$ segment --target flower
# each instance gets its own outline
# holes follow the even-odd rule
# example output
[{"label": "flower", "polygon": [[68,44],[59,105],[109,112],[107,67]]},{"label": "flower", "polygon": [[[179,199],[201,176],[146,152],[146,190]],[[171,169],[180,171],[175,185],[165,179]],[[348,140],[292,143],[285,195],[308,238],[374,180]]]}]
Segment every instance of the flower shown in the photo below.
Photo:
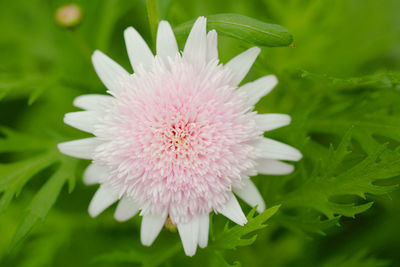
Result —
[{"label": "flower", "polygon": [[95,137],[72,141],[59,144],[59,151],[72,157],[94,160],[84,173],[84,183],[100,185],[89,206],[89,214],[94,217],[119,200],[114,217],[119,221],[126,221],[140,211],[142,217],[141,240],[144,245],[151,245],[158,235],[167,219],[176,225],[186,254],[190,256],[195,254],[197,246],[206,247],[208,242],[209,222],[209,212],[220,213],[239,225],[244,225],[247,221],[233,192],[251,206],[258,205],[257,211],[261,212],[266,208],[263,199],[249,177],[258,174],[287,174],[293,171],[293,166],[278,160],[298,161],[302,157],[299,151],[285,144],[263,137],[263,132],[290,124],[290,116],[282,114],[258,114],[252,109],[258,100],[269,92],[277,83],[276,76],[270,75],[238,87],[260,52],[259,48],[253,47],[235,57],[224,65],[218,63],[217,34],[215,30],[206,33],[206,18],[199,17],[192,28],[182,53],[178,49],[177,43],[169,23],[163,20],[159,23],[156,46],[157,56],[153,54],[137,31],[130,27],[124,33],[128,54],[135,74],[130,74],[115,62],[99,51],[95,51],[92,58],[96,72],[107,88],[110,95],[81,95],[74,100],[74,105],[85,110],[66,114],[64,120],[66,124],[95,135]]}]

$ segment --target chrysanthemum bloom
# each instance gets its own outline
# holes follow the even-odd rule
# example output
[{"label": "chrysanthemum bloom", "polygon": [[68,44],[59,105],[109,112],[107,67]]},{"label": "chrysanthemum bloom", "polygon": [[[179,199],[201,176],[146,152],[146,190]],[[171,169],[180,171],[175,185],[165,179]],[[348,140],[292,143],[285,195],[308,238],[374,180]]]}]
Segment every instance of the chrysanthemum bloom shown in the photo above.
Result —
[{"label": "chrysanthemum bloom", "polygon": [[68,155],[93,161],[84,174],[85,184],[101,184],[89,206],[89,214],[94,217],[119,200],[114,217],[119,221],[126,221],[139,212],[142,217],[141,240],[144,245],[151,245],[158,235],[168,217],[177,227],[186,254],[190,256],[195,254],[197,246],[207,247],[209,227],[209,213],[213,211],[222,214],[239,225],[244,225],[247,221],[234,194],[252,206],[258,205],[258,212],[262,212],[265,207],[262,197],[249,177],[258,174],[287,174],[293,170],[293,166],[278,160],[298,161],[302,156],[299,151],[285,144],[263,137],[263,132],[290,124],[290,117],[282,114],[257,114],[253,109],[255,103],[278,83],[275,76],[266,76],[240,87],[238,85],[246,75],[261,50],[255,46],[237,56],[224,65],[220,64],[218,59],[216,31],[206,32],[206,19],[200,16],[195,23],[188,37],[184,50],[180,53],[172,30],[167,21],[160,21],[156,44],[157,56],[153,54],[140,35],[132,28],[126,29],[124,33],[128,55],[135,74],[129,73],[101,52],[95,51],[92,58],[96,72],[107,88],[110,95],[83,95],[74,99],[74,105],[86,110],[65,114],[65,123],[84,131],[92,133],[95,137],[58,144],[60,151]]}]

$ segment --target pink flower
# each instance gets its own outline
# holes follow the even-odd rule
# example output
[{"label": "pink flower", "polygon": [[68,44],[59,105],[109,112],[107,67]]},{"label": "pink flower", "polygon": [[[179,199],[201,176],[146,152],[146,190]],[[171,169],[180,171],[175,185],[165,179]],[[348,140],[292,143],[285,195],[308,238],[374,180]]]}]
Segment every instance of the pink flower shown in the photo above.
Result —
[{"label": "pink flower", "polygon": [[257,114],[253,109],[255,103],[278,83],[275,75],[266,76],[237,88],[239,84],[246,75],[261,50],[256,47],[250,48],[223,65],[218,62],[217,33],[213,30],[206,34],[206,19],[200,16],[195,23],[189,35],[184,50],[180,54],[171,26],[165,21],[160,21],[157,38],[157,56],[153,55],[143,39],[133,28],[126,29],[124,33],[129,58],[135,73],[129,73],[101,52],[95,51],[92,58],[96,72],[107,88],[110,95],[83,95],[74,99],[74,105],[85,110],[66,114],[65,123],[94,135],[94,137],[59,144],[60,151],[68,155],[93,161],[84,174],[85,184],[101,184],[89,206],[89,214],[94,217],[118,200],[115,218],[120,221],[128,220],[140,211],[142,217],[141,240],[144,245],[151,245],[158,235],[168,216],[178,229],[186,254],[190,256],[195,254],[197,246],[206,247],[208,241],[209,213],[213,211],[222,214],[237,224],[244,225],[247,221],[233,192],[252,206],[258,205],[258,212],[262,212],[265,207],[262,197],[249,177],[258,174],[287,174],[293,171],[293,166],[278,160],[298,161],[302,157],[299,151],[285,144],[263,137],[263,132],[290,124],[290,117],[283,114]]}]

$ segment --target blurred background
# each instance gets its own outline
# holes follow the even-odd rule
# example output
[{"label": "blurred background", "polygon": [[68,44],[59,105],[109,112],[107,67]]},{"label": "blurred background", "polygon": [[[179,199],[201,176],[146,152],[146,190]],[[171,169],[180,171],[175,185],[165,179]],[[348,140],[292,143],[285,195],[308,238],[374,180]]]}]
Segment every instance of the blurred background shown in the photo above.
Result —
[{"label": "blurred background", "polygon": [[[124,223],[114,221],[111,208],[94,220],[87,213],[88,204],[97,186],[83,186],[81,176],[87,161],[74,161],[73,178],[68,181],[68,186],[60,186],[61,193],[44,221],[40,219],[29,234],[14,245],[14,235],[25,217],[33,199],[41,203],[35,195],[42,189],[57,163],[39,170],[14,187],[17,197],[9,201],[5,196],[11,185],[5,180],[7,168],[29,168],[14,162],[24,161],[62,141],[75,139],[87,135],[62,124],[63,114],[73,111],[72,101],[78,94],[105,93],[105,88],[96,75],[89,58],[95,49],[100,49],[131,72],[123,38],[123,30],[129,26],[135,27],[149,44],[153,45],[148,20],[145,0],[88,0],[84,1],[38,0],[0,0],[0,125],[25,134],[15,138],[13,147],[20,146],[12,153],[0,148],[0,190],[2,198],[0,204],[0,266],[186,266],[224,266],[228,264],[250,266],[400,266],[400,191],[384,192],[378,196],[366,194],[366,198],[338,194],[332,202],[353,205],[360,205],[374,201],[372,207],[355,216],[343,213],[330,218],[306,205],[298,207],[289,201],[281,207],[287,212],[274,217],[268,222],[269,226],[257,232],[257,240],[250,246],[215,253],[208,249],[198,251],[194,258],[184,256],[177,233],[164,230],[151,248],[142,247],[139,238],[140,216]],[[247,77],[248,81],[272,73],[278,77],[280,84],[269,96],[264,97],[256,107],[260,113],[290,113],[294,121],[291,126],[272,132],[271,136],[289,143],[304,152],[304,160],[297,165],[298,171],[288,176],[259,176],[254,178],[262,192],[268,206],[283,203],[308,181],[319,162],[325,160],[331,143],[336,148],[349,128],[355,127],[354,133],[358,138],[352,142],[351,154],[339,172],[359,162],[369,154],[366,138],[362,133],[368,131],[377,143],[385,143],[395,152],[400,138],[400,84],[400,1],[396,0],[192,0],[158,0],[159,16],[175,26],[203,15],[222,13],[236,13],[252,17],[265,22],[283,25],[293,34],[294,42],[291,46],[274,48],[264,47],[252,70]],[[55,23],[55,12],[60,6],[74,2],[80,6],[83,15],[81,21],[70,30]],[[219,54],[223,63],[252,45],[229,37],[219,36]],[[213,216],[215,234],[223,229],[226,221],[221,215]],[[400,182],[397,173],[380,182],[392,185]],[[182,50],[186,36],[179,35],[178,40]],[[364,119],[374,114],[385,119]],[[251,209],[242,204],[246,213]]]}]

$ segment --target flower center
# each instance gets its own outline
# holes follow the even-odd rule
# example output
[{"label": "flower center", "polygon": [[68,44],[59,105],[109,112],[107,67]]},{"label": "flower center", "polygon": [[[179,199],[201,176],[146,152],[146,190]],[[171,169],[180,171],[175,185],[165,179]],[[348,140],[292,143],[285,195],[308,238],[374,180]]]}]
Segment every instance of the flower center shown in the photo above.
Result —
[{"label": "flower center", "polygon": [[180,123],[170,125],[164,130],[162,134],[163,136],[163,140],[165,151],[175,155],[176,158],[183,157],[187,157],[193,154],[192,144],[191,142],[194,135],[194,127],[193,123],[178,122]]}]

